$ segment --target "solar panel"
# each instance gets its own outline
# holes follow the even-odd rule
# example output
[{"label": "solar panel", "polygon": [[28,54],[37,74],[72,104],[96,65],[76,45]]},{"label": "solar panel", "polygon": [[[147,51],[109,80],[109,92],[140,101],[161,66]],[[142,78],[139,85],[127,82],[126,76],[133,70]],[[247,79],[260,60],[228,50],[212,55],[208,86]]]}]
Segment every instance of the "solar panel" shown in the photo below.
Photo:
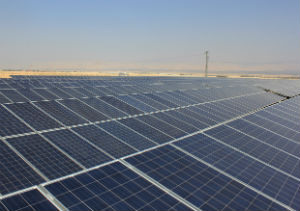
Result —
[{"label": "solar panel", "polygon": [[173,139],[173,138],[162,132],[152,127],[151,126],[140,121],[135,118],[126,118],[128,119],[124,119],[120,120],[121,123],[136,131],[141,134],[159,144],[161,144],[169,141]]},{"label": "solar panel", "polygon": [[134,107],[131,106],[111,96],[103,96],[105,97],[100,97],[100,99],[109,104],[130,115],[138,114],[142,113],[142,112]]},{"label": "solar panel", "polygon": [[186,102],[188,106],[189,105],[200,103],[197,99],[193,98],[192,97],[187,95],[188,94],[175,90],[177,91],[168,92],[168,94],[183,102]]},{"label": "solar panel", "polygon": [[53,93],[60,98],[69,98],[73,97],[60,89],[55,87],[49,87],[49,89],[48,87],[49,91]]},{"label": "solar panel", "polygon": [[154,94],[146,94],[144,95],[160,103],[169,107],[170,108],[180,107],[178,105],[169,101]]},{"label": "solar panel", "polygon": [[71,210],[191,210],[189,208],[172,197],[165,192],[121,164],[119,163],[115,163],[104,167],[93,170],[89,172],[48,185],[46,187],[64,206]]},{"label": "solar panel", "polygon": [[33,90],[45,99],[51,100],[58,99],[60,98],[54,94],[50,93],[52,92],[47,89],[35,89]]},{"label": "solar panel", "polygon": [[18,119],[12,114],[3,107],[0,104],[0,118],[1,122],[0,127],[0,136],[7,136],[15,134],[19,134],[23,133],[32,132],[32,130],[22,122]]},{"label": "solar panel", "polygon": [[300,196],[300,192],[299,190],[300,184],[299,180],[295,179],[284,174],[246,155],[210,138],[201,134],[199,135],[193,136],[176,143],[176,145],[212,165],[258,190],[278,200],[279,201],[288,205],[295,209],[299,209],[299,205],[298,201]]},{"label": "solar panel", "polygon": [[92,122],[104,120],[105,120],[110,118],[99,112],[93,108],[82,102],[76,99],[65,99],[63,100],[59,100],[58,102],[66,106],[72,110],[74,113],[75,111],[77,115],[78,114],[86,119],[87,119]]},{"label": "solar panel", "polygon": [[[193,129],[189,131],[186,128],[185,131],[190,132],[194,131],[195,132],[194,128],[196,128],[196,132],[197,131],[200,129],[206,128],[209,125],[203,122],[199,119],[196,117],[195,119],[195,116],[193,117],[188,116],[179,112],[183,109],[177,109],[179,110],[174,110],[163,112],[164,116],[169,116],[164,120],[170,123],[171,121],[168,120],[169,117],[174,117],[177,121],[181,121],[189,125],[193,126]],[[159,114],[157,114],[157,117],[159,117]],[[161,117],[162,119],[165,117]],[[162,116],[161,114],[160,116]]]},{"label": "solar panel", "polygon": [[151,99],[152,98],[148,98],[144,95],[132,95],[133,98],[135,98],[140,101],[151,106],[152,107],[158,110],[161,110],[168,109],[168,107],[156,101]]},{"label": "solar panel", "polygon": [[94,94],[83,88],[79,87],[77,88],[73,88],[73,90],[77,91],[79,93],[89,97],[94,96]]},{"label": "solar panel", "polygon": [[230,115],[227,114],[229,113],[220,112],[220,110],[213,107],[213,103],[207,103],[209,104],[204,104],[188,107],[188,109],[200,115],[212,120],[213,121],[218,122],[222,122],[225,120],[230,119]]},{"label": "solar panel", "polygon": [[45,99],[44,98],[40,96],[32,89],[28,89],[24,88],[26,89],[18,89],[18,92],[24,96],[28,99],[33,101],[37,101]]},{"label": "solar panel", "polygon": [[171,116],[167,114],[169,112],[159,112],[161,113],[157,113],[153,114],[153,116],[160,120],[161,120],[187,133],[192,133],[198,131],[196,130],[200,130],[196,127],[195,127],[189,123],[184,121],[181,120],[183,119],[179,119],[174,116]]},{"label": "solar panel", "polygon": [[280,124],[280,123],[269,120],[259,116],[255,114],[251,115],[244,117],[244,119],[269,130],[270,130],[283,136],[291,139],[295,141],[299,141],[300,139],[300,134],[299,132]]},{"label": "solar panel", "polygon": [[[286,118],[287,117],[279,117],[270,113],[269,113],[265,111],[260,111],[255,114],[259,116],[260,116],[266,119],[270,120],[274,122],[276,122],[287,127],[296,131],[300,131],[300,126],[295,122],[291,120]],[[296,121],[298,121],[297,119]]]},{"label": "solar panel", "polygon": [[118,96],[119,99],[123,101],[132,106],[133,106],[146,113],[148,112],[152,112],[158,110],[140,101],[133,98],[134,97],[129,96],[125,95],[127,96]]},{"label": "solar panel", "polygon": [[77,98],[88,97],[82,93],[78,92],[75,88],[69,88],[61,87],[60,89],[65,92],[69,95],[73,97]]},{"label": "solar panel", "polygon": [[204,132],[230,146],[256,158],[257,159],[268,164],[273,167],[277,168],[293,176],[300,178],[300,159],[282,150],[271,145],[267,144],[263,142],[258,139],[253,138],[233,129],[223,125]]},{"label": "solar panel", "polygon": [[33,105],[31,103],[25,102],[27,103],[21,103],[9,104],[5,106],[12,111],[31,126],[32,127],[37,130],[43,130],[53,128],[58,128],[63,126],[57,122],[41,111]]},{"label": "solar panel", "polygon": [[202,111],[194,106],[189,106],[191,107],[183,108],[176,110],[177,113],[180,113],[185,115],[190,118],[193,118],[202,123],[201,126],[202,124],[213,125],[215,124],[219,121],[211,119],[210,116],[211,116],[210,113],[206,112],[200,112]]},{"label": "solar panel", "polygon": [[87,122],[87,120],[85,120],[70,110],[69,110],[60,104],[55,101],[41,101],[39,102],[35,102],[34,104],[36,105],[46,112],[65,125],[71,125],[82,124]]},{"label": "solar panel", "polygon": [[37,190],[32,190],[27,192],[13,196],[0,200],[0,209],[4,211],[19,210],[31,210],[33,211],[44,210],[52,211],[59,210],[49,201]]},{"label": "solar panel", "polygon": [[171,94],[173,92],[160,92],[162,93],[158,93],[157,95],[164,99],[170,101],[168,102],[172,102],[179,106],[186,106],[190,104],[191,103],[185,102],[187,101],[183,101],[179,99],[177,99],[179,98]]},{"label": "solar panel", "polygon": [[0,101],[1,105],[3,103],[9,103],[12,101],[10,99],[2,94],[1,93],[1,89],[0,91]]},{"label": "solar panel", "polygon": [[23,189],[40,183],[45,180],[35,172],[26,162],[11,149],[5,144],[2,141],[0,144],[0,177],[1,181],[0,186],[0,194],[4,194]]},{"label": "solar panel", "polygon": [[116,158],[119,158],[136,152],[136,151],[132,146],[127,143],[120,140],[101,129],[100,128],[93,125],[88,125],[90,126],[84,126],[71,129],[87,139],[95,145],[97,146],[108,153],[112,156]]},{"label": "solar panel", "polygon": [[0,79],[0,210],[172,210],[300,210],[300,109],[300,85],[293,81],[279,83],[274,80],[210,78],[150,77],[92,77],[44,76],[14,76],[8,79]]},{"label": "solar panel", "polygon": [[261,209],[266,210],[284,210],[284,208],[262,196],[260,196],[252,190],[235,181],[198,161],[176,149],[170,146],[166,146],[126,159],[126,161],[133,165],[169,189],[173,191],[193,204],[203,210],[257,210]]},{"label": "solar panel", "polygon": [[69,130],[60,130],[56,131],[53,131],[42,134],[46,137],[53,143],[69,154],[71,156],[86,167],[92,167],[108,161],[111,160],[110,157],[100,150],[99,150],[95,147]]},{"label": "solar panel", "polygon": [[156,128],[161,131],[172,137],[177,138],[181,137],[187,134],[187,133],[171,125],[166,122],[160,120],[152,116],[147,115],[145,116],[141,116],[136,118],[150,125],[154,128]]},{"label": "solar panel", "polygon": [[261,127],[250,122],[246,121],[242,119],[239,119],[226,124],[234,128],[258,139],[263,142],[267,143],[273,146],[283,150],[300,158],[300,153],[299,155],[300,149],[300,145],[296,142],[292,140],[268,130],[265,129]]},{"label": "solar panel", "polygon": [[40,135],[31,135],[29,136],[22,136],[20,137],[7,139],[8,143],[9,143],[21,153],[24,157],[44,174],[48,179],[53,179],[73,173],[77,171],[81,170],[81,168],[62,152],[43,139]]},{"label": "solar panel", "polygon": [[86,99],[80,99],[84,102],[90,106],[104,114],[109,117],[113,118],[117,118],[126,116],[129,115],[116,108],[108,104],[97,98],[88,98]]},{"label": "solar panel", "polygon": [[112,121],[110,122],[106,122],[98,125],[100,126],[100,127],[109,133],[114,135],[114,136],[138,150],[142,150],[146,149],[155,145],[151,140],[139,134],[133,130],[123,125],[116,121]]},{"label": "solar panel", "polygon": [[271,114],[275,115],[279,117],[286,118],[292,121],[297,123],[298,122],[300,121],[300,116],[297,114],[300,114],[299,112],[297,113],[298,112],[293,112],[293,111],[289,109],[285,109],[281,108],[281,110],[279,106],[271,106],[273,107],[268,107],[268,108],[263,111],[265,111]]},{"label": "solar panel", "polygon": [[6,89],[8,90],[1,90],[2,94],[3,94],[12,101],[15,102],[24,102],[28,101],[28,100],[16,91],[11,89]]}]

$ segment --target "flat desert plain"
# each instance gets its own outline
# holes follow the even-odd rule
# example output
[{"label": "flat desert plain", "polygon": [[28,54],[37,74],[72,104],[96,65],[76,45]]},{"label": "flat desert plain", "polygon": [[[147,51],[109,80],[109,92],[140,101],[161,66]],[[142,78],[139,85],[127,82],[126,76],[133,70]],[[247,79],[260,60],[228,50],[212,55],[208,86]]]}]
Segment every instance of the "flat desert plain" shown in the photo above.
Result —
[{"label": "flat desert plain", "polygon": [[[93,71],[95,72],[82,71],[84,72],[76,71],[39,71],[33,70],[35,71],[29,70],[0,70],[0,78],[10,78],[15,75],[30,76],[119,76],[120,73],[124,74],[128,76],[163,76],[186,77],[204,77],[204,73],[185,73],[175,72],[167,73],[169,72],[164,73],[148,72],[127,72],[125,73],[121,71],[119,72],[99,72]],[[212,73],[208,77],[232,78],[249,78],[272,79],[283,79],[281,78],[290,79],[300,79],[300,76],[290,75],[275,75],[253,74],[216,74]]]}]

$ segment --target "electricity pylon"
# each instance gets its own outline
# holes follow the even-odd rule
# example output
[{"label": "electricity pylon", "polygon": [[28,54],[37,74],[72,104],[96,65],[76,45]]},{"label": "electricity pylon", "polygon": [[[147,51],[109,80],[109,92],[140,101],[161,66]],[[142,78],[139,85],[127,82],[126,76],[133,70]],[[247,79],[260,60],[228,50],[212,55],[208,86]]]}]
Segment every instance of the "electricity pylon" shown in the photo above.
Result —
[{"label": "electricity pylon", "polygon": [[209,76],[208,75],[208,52],[206,49],[205,54],[206,58],[205,71],[205,77]]}]

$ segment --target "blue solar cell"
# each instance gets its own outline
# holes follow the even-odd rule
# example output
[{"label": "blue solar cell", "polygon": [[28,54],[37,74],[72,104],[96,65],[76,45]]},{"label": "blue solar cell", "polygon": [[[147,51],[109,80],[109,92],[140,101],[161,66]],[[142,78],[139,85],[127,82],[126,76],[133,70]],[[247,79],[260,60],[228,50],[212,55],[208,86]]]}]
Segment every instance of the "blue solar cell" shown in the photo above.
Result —
[{"label": "blue solar cell", "polygon": [[276,110],[276,115],[280,115],[281,116],[286,117],[286,114],[290,115],[297,118],[299,116],[300,112],[297,108],[297,105],[294,107],[286,103],[291,101],[291,99],[288,101],[284,101],[280,103],[267,108],[266,111],[271,112],[273,112],[273,110]]},{"label": "blue solar cell", "polygon": [[205,133],[210,135],[225,143],[230,145],[258,159],[268,164],[284,171],[296,177],[300,178],[300,159],[296,158],[292,156],[287,153],[281,151],[276,148],[266,144],[260,141],[243,134],[224,125],[212,129],[205,132]]},{"label": "blue solar cell", "polygon": [[84,89],[86,88],[79,87],[77,88],[73,88],[73,90],[75,90],[81,94],[82,94],[89,97],[96,96],[88,90]]},{"label": "blue solar cell", "polygon": [[291,140],[267,130],[264,129],[250,122],[246,121],[242,119],[239,119],[232,122],[226,124],[228,125],[243,132],[256,138],[263,142],[267,143],[275,147],[283,150],[300,158],[300,153],[299,155],[300,149],[300,145],[297,143]]},{"label": "blue solar cell", "polygon": [[92,107],[109,117],[114,118],[123,117],[129,115],[121,111],[116,108],[115,108],[109,104],[108,104],[97,98],[90,98],[86,99],[80,99],[87,104]]},{"label": "blue solar cell", "polygon": [[73,111],[92,122],[98,121],[110,119],[107,116],[101,113],[89,106],[83,103],[76,99],[63,99],[65,100],[60,100],[57,102],[61,103],[69,108]]},{"label": "blue solar cell", "polygon": [[4,81],[1,81],[0,86],[1,89],[10,89],[10,88],[7,84],[6,85]]},{"label": "blue solar cell", "polygon": [[177,105],[178,106],[185,106],[189,105],[189,103],[185,101],[181,101],[181,100],[177,98],[172,95],[169,94],[169,92],[160,92],[155,95],[159,96],[161,98],[165,99],[163,100],[168,100],[169,102],[173,102],[172,103]]},{"label": "blue solar cell", "polygon": [[193,111],[192,108],[195,108],[192,106],[190,107],[186,108],[182,108],[177,110],[176,109],[177,113],[183,114],[188,117],[191,118],[193,118],[197,120],[203,124],[210,125],[214,125],[218,122],[212,119],[207,116],[207,113],[201,112],[198,110]]},{"label": "blue solar cell", "polygon": [[241,115],[255,110],[263,106],[265,106],[265,104],[258,104],[254,102],[253,101],[254,96],[250,96],[253,98],[250,98],[242,97],[229,100],[226,100],[220,101],[216,103],[217,106],[220,105],[225,109],[234,115]]},{"label": "blue solar cell", "polygon": [[260,116],[267,119],[280,124],[285,126],[296,131],[300,131],[300,125],[298,120],[297,123],[299,124],[297,124],[294,122],[287,119],[285,119],[281,117],[279,117],[273,114],[267,112],[263,110],[262,111],[256,112],[256,115]]},{"label": "blue solar cell", "polygon": [[42,134],[45,136],[51,141],[70,155],[76,160],[78,161],[86,167],[90,167],[98,165],[108,161],[112,159],[111,158],[107,156],[107,155],[100,151],[90,144],[73,133],[69,130],[58,130],[60,131],[55,131],[44,133]]},{"label": "blue solar cell", "polygon": [[180,91],[176,90],[175,93],[178,93],[181,97],[182,95],[185,99],[189,100],[187,101],[192,103],[190,104],[201,103],[206,101],[208,100],[205,100],[199,97],[194,95],[191,93],[189,92],[191,91]]},{"label": "blue solar cell", "polygon": [[28,101],[27,99],[14,90],[1,90],[2,94],[3,94],[7,97],[13,102],[24,102]]},{"label": "blue solar cell", "polygon": [[90,126],[85,126],[73,128],[72,130],[73,130],[90,141],[97,146],[116,158],[119,158],[133,153],[137,151],[130,146],[120,141],[106,132],[99,128],[93,125],[88,125]]},{"label": "blue solar cell", "polygon": [[181,137],[187,134],[187,133],[165,122],[153,117],[154,116],[148,115],[144,115],[146,116],[141,116],[136,118],[144,122],[161,131],[172,137],[177,138]]},{"label": "blue solar cell", "polygon": [[156,109],[138,100],[133,98],[133,97],[127,95],[125,96],[118,96],[119,99],[134,107],[135,107],[140,110],[144,112],[151,112],[156,111]]},{"label": "blue solar cell", "polygon": [[61,87],[60,89],[65,92],[69,95],[71,95],[73,97],[78,98],[87,97],[87,96],[79,92],[74,88],[67,88]]},{"label": "blue solar cell", "polygon": [[300,198],[300,182],[291,177],[288,176],[243,154],[228,147],[204,135],[200,134],[198,135],[192,136],[175,143],[176,145],[192,154],[222,170],[246,183],[260,191],[295,209],[299,209],[300,206],[297,200]]},{"label": "blue solar cell", "polygon": [[39,191],[34,189],[30,191],[16,195],[0,200],[0,206],[1,210],[5,211],[18,210],[30,210],[34,211],[41,210],[48,210],[50,211],[54,210],[58,210],[55,206],[42,195]]},{"label": "blue solar cell", "polygon": [[113,163],[113,164],[96,169],[89,172],[48,185],[45,187],[65,206],[71,210],[81,209],[85,210],[89,209],[96,210],[178,210],[190,210],[190,209],[154,185],[119,163]]},{"label": "blue solar cell", "polygon": [[34,104],[36,105],[58,120],[64,124],[68,126],[73,125],[82,124],[88,122],[77,115],[73,112],[64,107],[58,103],[54,101],[43,101],[41,102],[35,102]]},{"label": "blue solar cell", "polygon": [[173,91],[171,92],[166,92],[170,95],[180,100],[181,101],[185,102],[189,105],[196,104],[200,102],[194,100],[188,96],[186,95],[181,95],[183,94],[178,91]]},{"label": "blue solar cell", "polygon": [[105,94],[103,95],[115,95],[115,93],[107,87],[98,87],[96,88]]},{"label": "blue solar cell", "polygon": [[117,137],[124,142],[137,149],[140,150],[146,149],[150,147],[155,146],[155,144],[141,135],[132,130],[128,128],[116,121],[112,121],[110,122],[106,122],[98,125],[103,129]]},{"label": "blue solar cell", "polygon": [[200,120],[201,120],[203,115],[205,119],[206,118],[215,122],[222,122],[229,119],[229,118],[227,115],[226,117],[222,115],[221,117],[218,112],[220,111],[216,111],[206,107],[203,106],[205,105],[195,105],[197,106],[192,106],[187,108],[187,110],[191,110],[193,112],[201,116]]},{"label": "blue solar cell", "polygon": [[114,97],[110,96],[102,96],[104,97],[100,97],[100,99],[109,104],[130,115],[139,114],[143,113],[143,112],[134,107],[131,106],[126,103],[123,102]]},{"label": "blue solar cell", "polygon": [[158,96],[159,95],[153,94],[146,94],[144,95],[160,103],[169,107],[170,108],[175,108],[180,106],[163,98]]},{"label": "blue solar cell", "polygon": [[53,128],[58,128],[63,126],[56,121],[48,116],[30,103],[26,102],[27,103],[18,103],[10,104],[6,105],[7,107],[8,108],[16,114],[31,126],[37,130],[43,130]]},{"label": "blue solar cell", "polygon": [[125,125],[138,132],[143,135],[159,144],[161,144],[172,140],[173,138],[152,127],[140,121],[135,118],[126,118],[128,119],[123,119],[118,122],[120,122]]},{"label": "blue solar cell", "polygon": [[201,103],[201,102],[205,102],[212,101],[214,99],[218,99],[217,97],[207,93],[207,90],[200,89],[202,90],[196,90],[182,91],[186,94],[185,95],[189,96],[198,101]]},{"label": "blue solar cell", "polygon": [[108,87],[111,92],[112,90],[113,95],[116,95],[114,96],[121,94],[129,94],[129,91],[126,87],[128,86],[121,86],[117,85],[113,86],[115,85],[111,85]]},{"label": "blue solar cell", "polygon": [[71,98],[72,96],[68,94],[65,92],[64,92],[58,88],[56,87],[52,87],[47,89],[49,89],[49,91],[50,91],[60,98]]},{"label": "blue solar cell", "polygon": [[0,175],[0,193],[3,194],[23,189],[43,182],[44,180],[27,164],[16,154],[7,146],[3,142],[0,145],[0,170],[1,168]]},{"label": "blue solar cell", "polygon": [[283,136],[291,139],[297,142],[299,142],[300,138],[300,133],[290,129],[273,121],[265,119],[257,115],[254,114],[250,115],[243,118],[262,127],[272,131]]},{"label": "blue solar cell", "polygon": [[286,118],[294,122],[300,122],[300,112],[295,112],[292,110],[284,107],[280,107],[278,106],[282,103],[278,104],[277,104],[271,107],[269,107],[263,110],[271,114],[275,115],[279,117]]},{"label": "blue solar cell", "polygon": [[34,89],[35,93],[36,92],[44,98],[48,100],[60,99],[59,98],[61,97],[55,96],[57,95],[51,93],[51,92],[48,91],[48,89]]},{"label": "blue solar cell", "polygon": [[[262,208],[261,203],[264,203],[264,210],[272,210],[276,207],[280,210],[284,210],[284,208],[262,196],[261,196],[250,189],[194,159],[178,150],[168,145],[141,154],[127,159],[125,160],[130,163],[151,177],[190,202],[201,209],[205,210],[209,208],[216,210],[234,210],[238,205],[239,210],[250,210],[250,208],[254,208],[258,210]],[[257,198],[261,197],[265,201],[263,202]],[[242,199],[245,203],[240,203]]]},{"label": "blue solar cell", "polygon": [[5,97],[2,93],[1,95],[1,89],[0,92],[0,104],[5,103],[10,103],[11,101],[10,102],[9,98]]},{"label": "blue solar cell", "polygon": [[199,129],[203,129],[209,126],[210,125],[204,122],[200,121],[200,119],[197,119],[196,115],[195,115],[192,117],[180,112],[183,109],[179,109],[177,110],[173,110],[166,112],[165,113],[170,115],[176,117],[176,118],[188,123]]},{"label": "blue solar cell", "polygon": [[0,136],[7,136],[15,134],[19,134],[24,133],[31,132],[33,131],[18,119],[14,116],[8,111],[0,105],[0,118],[1,122],[0,127]]},{"label": "blue solar cell", "polygon": [[81,170],[81,168],[75,163],[65,155],[43,139],[40,135],[31,135],[29,136],[23,136],[15,138],[7,139],[8,142],[13,146],[30,162],[36,167],[45,175],[50,179],[52,179],[66,175]]},{"label": "blue solar cell", "polygon": [[27,98],[32,101],[37,101],[45,99],[43,98],[37,94],[35,93],[33,89],[18,89],[19,94],[20,93]]},{"label": "blue solar cell", "polygon": [[167,107],[167,106],[160,103],[152,99],[147,97],[144,95],[138,94],[140,95],[131,95],[132,98],[135,98],[140,101],[158,110],[162,110],[169,109],[169,107]]},{"label": "blue solar cell", "polygon": [[106,94],[95,87],[91,86],[86,86],[88,87],[84,87],[89,90],[90,93],[91,91],[91,95],[94,96],[105,96]]},{"label": "blue solar cell", "polygon": [[176,113],[175,111],[175,115],[170,114],[170,112],[163,112],[159,113],[156,113],[152,115],[156,117],[158,117],[157,118],[166,122],[173,126],[178,128],[181,130],[186,132],[187,133],[192,133],[198,131],[199,129],[188,122],[184,121],[184,119],[176,117]]},{"label": "blue solar cell", "polygon": [[[239,115],[241,113],[236,113],[231,111],[230,108],[226,107],[220,103],[218,102],[214,102],[216,103],[209,103],[198,105],[196,107],[203,110],[205,113],[209,113],[213,114],[210,116],[214,116],[217,118],[215,119],[224,120],[222,121],[226,120],[231,119]],[[221,102],[223,102],[222,100]]]}]

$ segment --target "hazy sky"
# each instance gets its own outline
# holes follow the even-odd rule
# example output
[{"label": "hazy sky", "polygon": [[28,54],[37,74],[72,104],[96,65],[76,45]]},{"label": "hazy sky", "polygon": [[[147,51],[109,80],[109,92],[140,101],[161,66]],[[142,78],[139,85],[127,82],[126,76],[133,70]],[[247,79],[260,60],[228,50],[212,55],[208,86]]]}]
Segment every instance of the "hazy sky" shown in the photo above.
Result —
[{"label": "hazy sky", "polygon": [[300,73],[300,29],[299,0],[131,0],[94,0],[69,0],[28,0],[24,1],[10,0],[0,0],[0,68],[70,68],[77,67],[85,69],[171,69],[199,70],[204,68],[204,50],[208,49],[210,53],[210,70],[227,71],[233,70],[270,72],[285,71]]}]

